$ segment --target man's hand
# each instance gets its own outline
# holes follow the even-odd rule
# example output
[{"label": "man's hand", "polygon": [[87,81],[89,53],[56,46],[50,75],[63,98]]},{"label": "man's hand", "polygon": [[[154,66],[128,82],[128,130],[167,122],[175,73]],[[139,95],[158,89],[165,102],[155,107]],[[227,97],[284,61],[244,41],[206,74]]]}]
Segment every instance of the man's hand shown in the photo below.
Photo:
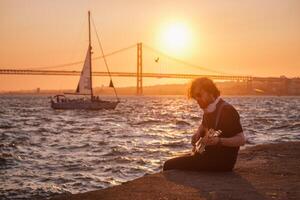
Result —
[{"label": "man's hand", "polygon": [[199,139],[200,139],[201,135],[199,131],[198,131],[192,136],[191,143],[194,147],[196,143]]},{"label": "man's hand", "polygon": [[211,137],[209,138],[208,139],[206,145],[209,146],[213,145],[217,145],[219,142],[220,138],[218,137]]},{"label": "man's hand", "polygon": [[200,124],[200,125],[197,130],[194,134],[191,139],[191,143],[194,147],[195,146],[197,141],[199,140],[202,135],[200,134],[204,131],[205,131],[204,127]]}]

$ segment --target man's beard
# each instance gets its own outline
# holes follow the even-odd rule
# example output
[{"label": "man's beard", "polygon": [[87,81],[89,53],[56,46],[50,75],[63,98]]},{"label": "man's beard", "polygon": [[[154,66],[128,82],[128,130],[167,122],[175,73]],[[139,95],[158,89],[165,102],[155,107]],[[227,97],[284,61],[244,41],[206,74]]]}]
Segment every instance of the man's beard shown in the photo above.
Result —
[{"label": "man's beard", "polygon": [[202,109],[206,109],[211,102],[203,102],[199,103],[200,108]]},{"label": "man's beard", "polygon": [[205,109],[212,103],[214,102],[214,101],[213,97],[212,99],[210,99],[204,102],[202,100],[199,104],[200,108],[204,110]]}]

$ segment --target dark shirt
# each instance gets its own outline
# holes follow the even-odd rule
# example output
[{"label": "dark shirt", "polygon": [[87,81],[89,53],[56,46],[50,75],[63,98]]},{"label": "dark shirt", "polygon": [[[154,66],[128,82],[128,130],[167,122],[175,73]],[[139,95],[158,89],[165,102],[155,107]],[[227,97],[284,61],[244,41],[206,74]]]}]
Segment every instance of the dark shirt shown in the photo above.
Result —
[{"label": "dark shirt", "polygon": [[[203,126],[209,129],[211,128],[217,130],[223,131],[219,137],[225,138],[229,138],[234,136],[243,131],[240,121],[240,118],[238,113],[234,107],[228,103],[221,99],[218,103],[214,112],[210,113],[204,113],[202,123]],[[204,154],[209,157],[212,158],[216,165],[220,164],[221,165],[225,165],[229,167],[233,167],[236,161],[237,155],[240,147],[230,147],[215,145],[211,146],[206,146]],[[216,120],[218,111],[222,103],[225,103],[221,111],[219,121],[217,127],[215,127]]]}]

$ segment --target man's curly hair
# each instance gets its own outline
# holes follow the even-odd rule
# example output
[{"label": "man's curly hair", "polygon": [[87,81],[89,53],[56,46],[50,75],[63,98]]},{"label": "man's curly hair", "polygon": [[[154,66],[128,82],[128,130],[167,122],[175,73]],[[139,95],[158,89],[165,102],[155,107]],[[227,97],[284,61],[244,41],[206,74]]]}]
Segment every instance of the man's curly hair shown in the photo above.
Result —
[{"label": "man's curly hair", "polygon": [[220,92],[218,88],[217,88],[215,84],[211,79],[204,77],[202,78],[197,78],[192,81],[189,88],[188,93],[188,97],[191,98],[195,99],[196,98],[196,94],[198,90],[203,90],[211,94],[216,98],[219,96],[220,96]]}]

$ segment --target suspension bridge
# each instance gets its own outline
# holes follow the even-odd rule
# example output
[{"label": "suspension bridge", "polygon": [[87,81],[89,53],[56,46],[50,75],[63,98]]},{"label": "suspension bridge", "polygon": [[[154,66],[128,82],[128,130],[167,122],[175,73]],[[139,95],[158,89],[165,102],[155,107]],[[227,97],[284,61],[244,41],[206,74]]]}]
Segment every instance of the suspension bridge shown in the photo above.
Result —
[{"label": "suspension bridge", "polygon": [[[137,43],[137,44],[126,47],[102,56],[95,57],[91,60],[103,59],[105,57],[109,57],[127,50],[134,48],[136,48],[136,72],[108,71],[107,72],[101,71],[92,71],[93,76],[108,76],[110,75],[116,77],[136,77],[136,94],[140,96],[143,92],[143,78],[166,78],[187,79],[191,79],[199,77],[207,77],[214,80],[233,81],[242,81],[247,83],[251,87],[253,81],[275,81],[282,80],[279,78],[267,78],[248,76],[243,76],[226,74],[222,72],[217,71],[203,67],[197,66],[186,62],[172,57],[161,52],[149,46],[142,43]],[[155,58],[155,62],[158,63],[160,58],[166,58],[175,62],[183,64],[187,68],[195,68],[210,73],[203,73],[199,74],[191,73],[177,73],[155,72],[146,72],[143,68],[143,48],[147,49],[154,52]],[[49,75],[74,76],[79,76],[81,73],[81,71],[73,70],[48,70],[50,69],[68,67],[81,64],[85,61],[79,61],[54,66],[28,67],[20,67],[13,69],[9,67],[0,67],[0,75]],[[171,68],[173,66],[167,66]]]}]

